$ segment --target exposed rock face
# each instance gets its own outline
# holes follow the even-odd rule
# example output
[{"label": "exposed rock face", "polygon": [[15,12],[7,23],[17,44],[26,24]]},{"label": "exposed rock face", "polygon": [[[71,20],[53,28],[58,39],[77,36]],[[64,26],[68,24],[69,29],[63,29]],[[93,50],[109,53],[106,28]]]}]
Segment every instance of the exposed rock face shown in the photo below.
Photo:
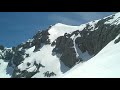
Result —
[{"label": "exposed rock face", "polygon": [[[120,33],[120,23],[119,25],[103,24],[110,19],[112,19],[114,15],[113,16],[103,19],[99,20],[96,24],[93,30],[93,26],[92,28],[91,25],[87,24],[85,28],[81,31],[77,30],[73,32],[70,34],[65,33],[65,35],[63,36],[58,37],[54,42],[52,42],[51,46],[55,46],[55,48],[53,50],[53,54],[57,54],[55,55],[60,56],[60,60],[67,66],[71,68],[73,66],[79,61],[80,63],[81,59],[80,61],[81,58],[76,57],[75,47],[74,49],[73,45],[74,47],[73,39],[70,38],[74,35],[76,35],[74,36],[80,35],[80,36],[76,38],[75,43],[82,52],[83,53],[87,51],[89,54],[90,55],[95,55],[102,49],[112,40],[116,38]],[[114,42],[116,43],[120,41],[120,38],[119,38]]]},{"label": "exposed rock face", "polygon": [[[15,47],[12,47],[12,49],[4,49],[4,46],[1,45],[0,48],[3,52],[3,54],[1,54],[0,58],[4,60],[5,61],[9,62],[8,65],[10,67],[14,68],[14,73],[12,77],[27,77],[34,76],[32,75],[36,73],[39,71],[30,72],[32,73],[25,71],[20,72],[18,68],[16,67],[22,63],[26,57],[29,57],[29,54],[26,53],[26,49],[28,49],[34,46],[35,46],[34,52],[40,50],[40,47],[41,49],[43,45],[50,44],[48,29],[44,31],[38,31],[38,33],[34,36],[32,37],[34,38],[29,40],[25,43],[23,43]],[[38,67],[37,64],[35,64],[37,69],[39,69],[40,65]],[[18,72],[22,74],[19,75],[15,74]],[[49,28],[51,28],[50,26]]]},{"label": "exposed rock face", "polygon": [[5,61],[10,61],[12,59],[13,55],[14,55],[12,50],[10,49],[6,50],[5,49],[4,58]]},{"label": "exposed rock face", "polygon": [[4,50],[4,46],[2,45],[0,45],[0,50]]},{"label": "exposed rock face", "polygon": [[25,51],[24,49],[18,50],[17,51],[17,47],[13,47],[12,50],[13,51],[8,53],[11,53],[7,55],[11,55],[9,57],[10,59],[8,60],[10,60],[8,64],[9,68],[10,67],[16,68],[24,59]]},{"label": "exposed rock face", "polygon": [[6,62],[8,62],[12,59],[13,55],[13,51],[10,49],[5,49],[7,48],[3,49],[2,49],[0,53],[0,59],[2,59]]},{"label": "exposed rock face", "polygon": [[47,32],[49,31],[43,31],[38,33],[33,37],[34,39],[32,45],[35,45],[35,50],[33,51],[37,51],[42,45],[43,44],[50,44],[50,41],[48,35],[51,35]]},{"label": "exposed rock face", "polygon": [[[33,35],[33,39],[29,40],[25,43],[23,43],[17,46],[16,48],[17,50],[21,48],[24,49],[28,49],[34,46],[35,46],[35,50],[33,51],[36,51],[41,48],[43,44],[50,44],[49,36],[50,34],[49,35],[48,30],[44,30],[46,31],[38,31],[38,32],[34,37]],[[15,48],[14,46],[13,48]]]},{"label": "exposed rock face", "polygon": [[120,34],[120,25],[112,25],[101,23],[104,21],[103,20],[99,21],[96,25],[96,28],[99,28],[94,31],[88,31],[88,28],[87,28],[82,31],[81,31],[80,35],[81,33],[81,37],[78,37],[76,40],[76,44],[78,44],[79,48],[82,52],[88,51],[90,55],[96,54],[103,48],[112,40],[116,38],[117,35]]},{"label": "exposed rock face", "polygon": [[73,41],[70,37],[71,36],[67,36],[70,34],[67,35],[66,33],[64,36],[58,37],[56,41],[56,45],[52,52],[54,53],[59,57],[60,55],[60,60],[67,66],[71,68],[71,67],[75,65],[75,63],[79,61],[78,57],[77,59],[76,56],[75,50],[73,46],[74,46]]},{"label": "exposed rock face", "polygon": [[[14,73],[12,77],[29,77],[27,78],[31,77],[37,73],[39,68],[43,65],[39,64],[38,66],[35,62],[35,65],[37,69],[38,70],[36,70],[33,72],[29,72],[25,70],[20,72],[20,70],[16,67],[23,62],[21,61],[24,61],[26,55],[27,58],[28,57],[30,56],[25,52],[25,49],[28,49],[34,46],[35,46],[34,52],[38,51],[41,47],[42,49],[42,46],[46,44],[50,44],[50,41],[48,36],[49,34],[47,29],[46,31],[44,31],[40,32],[40,30],[34,37],[33,35],[33,39],[29,41],[26,42],[26,43],[18,45],[17,47],[13,47],[12,49],[14,52],[14,54],[11,60],[8,65],[14,67],[15,68]],[[18,76],[17,73],[20,73]]]},{"label": "exposed rock face", "polygon": [[[56,40],[51,43],[50,42],[48,30],[53,26],[50,26],[47,30],[41,31],[40,31],[31,39],[26,42],[19,45],[15,47],[12,47],[12,49],[5,49],[4,46],[0,45],[0,59],[2,59],[7,62],[9,62],[8,65],[9,67],[13,67],[14,71],[13,70],[12,78],[22,78],[20,77],[26,78],[30,78],[37,73],[41,71],[39,71],[40,68],[44,68],[46,66],[44,66],[40,63],[33,62],[35,63],[32,65],[28,61],[27,66],[27,68],[23,70],[21,70],[17,67],[21,64],[22,64],[25,59],[30,57],[30,55],[25,51],[27,50],[34,46],[35,46],[35,48],[32,52],[32,53],[41,50],[41,48],[45,45],[50,45],[55,48],[52,51],[52,55],[56,55],[65,65],[66,66],[70,68],[74,66],[75,64],[79,62],[83,62],[82,58],[81,60],[81,55],[77,56],[76,46],[78,47],[79,51],[83,52],[79,54],[81,54],[87,52],[90,54],[88,55],[95,55],[102,49],[111,41],[117,37],[120,33],[120,24],[117,25],[113,24],[105,24],[105,22],[113,18],[114,16],[113,14],[113,16],[103,19],[99,20],[95,25],[92,21],[93,26],[89,23],[86,24],[84,29],[80,30],[75,30],[75,31],[70,33],[66,33],[62,36],[59,36]],[[43,73],[45,77],[48,77],[55,76],[57,75],[53,72],[45,71],[47,72]],[[115,40],[114,44],[118,43],[120,41],[120,37],[119,37]],[[34,67],[34,70],[30,71],[28,70],[33,67]],[[42,57],[44,56],[39,56]],[[58,32],[57,34],[59,34]]]},{"label": "exposed rock face", "polygon": [[117,43],[120,41],[120,37],[117,39],[116,39],[114,43],[116,44]]},{"label": "exposed rock face", "polygon": [[53,72],[52,72],[46,71],[48,72],[43,73],[45,77],[48,77],[55,76],[57,75]]},{"label": "exposed rock face", "polygon": [[[27,64],[28,65],[28,68],[22,71],[20,71],[20,69],[18,69],[18,67],[17,68],[15,68],[14,72],[13,72],[12,78],[21,78],[22,77],[22,78],[31,78],[34,75],[39,72],[39,69],[42,67],[43,69],[45,66],[43,66],[42,64],[39,63],[38,65],[36,62],[34,62],[33,66],[30,66],[30,63]],[[30,72],[30,71],[27,70],[30,69],[31,67],[35,66],[36,68],[33,71]],[[30,66],[30,67],[29,66]]]}]

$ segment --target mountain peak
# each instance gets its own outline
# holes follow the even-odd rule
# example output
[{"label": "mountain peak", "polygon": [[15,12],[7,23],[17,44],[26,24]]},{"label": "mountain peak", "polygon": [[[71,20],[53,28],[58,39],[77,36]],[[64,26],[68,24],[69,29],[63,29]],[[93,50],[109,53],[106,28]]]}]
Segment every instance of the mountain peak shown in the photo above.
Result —
[{"label": "mountain peak", "polygon": [[60,23],[56,23],[55,26],[57,25],[58,26],[64,25],[66,24]]},{"label": "mountain peak", "polygon": [[[54,25],[49,26],[47,29],[38,31],[33,37],[33,38],[15,47],[12,47],[12,49],[5,48],[1,45],[0,56],[0,73],[3,73],[1,77],[4,75],[9,74],[9,77],[18,78],[32,78],[55,77],[65,73],[69,70],[70,73],[72,69],[76,71],[74,76],[78,74],[78,78],[83,72],[83,76],[86,75],[90,76],[94,76],[94,74],[93,73],[97,71],[99,75],[99,71],[101,70],[101,72],[100,72],[102,76],[106,75],[107,76],[111,74],[110,72],[109,74],[108,68],[110,68],[111,72],[115,71],[115,67],[115,66],[119,67],[120,63],[119,59],[120,53],[119,54],[120,48],[119,49],[120,43],[120,36],[118,36],[120,33],[120,21],[119,16],[120,18],[120,13],[116,13],[116,14],[106,17],[102,19],[96,20],[77,26],[68,25],[61,23],[57,23]],[[117,55],[117,59],[116,57],[112,58],[111,54]],[[119,68],[118,69],[114,74],[114,76],[118,72],[119,74]],[[78,69],[75,70],[76,66],[79,66]],[[71,75],[67,75],[67,77],[72,77]],[[104,68],[106,71],[103,75]],[[84,66],[83,70],[80,66]],[[114,61],[119,62],[119,63],[114,63]],[[111,65],[114,66],[112,69]],[[112,52],[114,51],[117,52],[117,53]],[[84,71],[86,72],[88,73],[84,73]],[[109,45],[109,48],[105,48],[108,47]],[[93,72],[91,71],[96,70]],[[89,71],[89,75],[88,74]]]}]

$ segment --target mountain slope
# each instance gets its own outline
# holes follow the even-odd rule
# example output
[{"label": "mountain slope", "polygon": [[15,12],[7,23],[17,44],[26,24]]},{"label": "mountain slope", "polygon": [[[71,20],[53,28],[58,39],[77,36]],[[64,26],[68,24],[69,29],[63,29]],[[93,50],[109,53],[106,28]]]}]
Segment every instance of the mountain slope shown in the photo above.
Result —
[{"label": "mountain slope", "polygon": [[10,78],[11,76],[10,75],[6,73],[6,68],[8,64],[8,63],[3,61],[3,60],[0,59],[0,78]]},{"label": "mountain slope", "polygon": [[[102,72],[102,70],[100,70],[105,68],[92,69],[95,68],[95,65],[100,65],[97,63],[103,63],[103,61],[99,59],[106,59],[104,58],[99,57],[106,54],[99,54],[105,49],[106,51],[104,52],[108,55],[112,55],[110,54],[114,52],[109,53],[107,52],[110,52],[110,49],[106,50],[105,48],[109,46],[109,43],[111,47],[115,47],[119,44],[120,38],[118,35],[120,34],[120,21],[119,16],[120,18],[120,13],[116,13],[116,14],[111,15],[102,19],[96,20],[83,24],[79,26],[72,26],[59,23],[56,24],[47,28],[46,30],[40,31],[30,39],[27,41],[15,47],[13,47],[9,49],[2,46],[0,48],[1,52],[0,55],[0,62],[2,63],[0,67],[4,67],[0,72],[4,74],[2,75],[1,73],[0,77],[3,77],[5,74],[5,77],[20,78],[49,78],[62,76],[65,77],[72,77],[72,75],[78,75],[83,72],[83,76],[84,74],[85,67],[94,67],[89,69],[95,73],[97,70]],[[103,65],[107,67],[107,63],[109,59],[110,58],[106,56],[107,62]],[[79,67],[80,68],[80,73],[75,73],[79,71]],[[92,76],[92,72],[88,74]],[[83,66],[83,70],[81,70],[82,65]],[[92,64],[94,63],[93,60],[97,64]],[[112,46],[110,43],[112,40]],[[115,53],[114,53],[116,55],[120,55]],[[115,62],[114,65],[116,64]]]},{"label": "mountain slope", "polygon": [[116,44],[114,43],[116,39],[112,41],[98,53],[98,54],[88,61],[83,63],[81,63],[72,68],[71,70],[67,72],[62,76],[60,77],[65,78],[119,78],[120,76],[120,70],[119,72],[120,66],[120,59],[119,61],[120,55],[120,42]]}]

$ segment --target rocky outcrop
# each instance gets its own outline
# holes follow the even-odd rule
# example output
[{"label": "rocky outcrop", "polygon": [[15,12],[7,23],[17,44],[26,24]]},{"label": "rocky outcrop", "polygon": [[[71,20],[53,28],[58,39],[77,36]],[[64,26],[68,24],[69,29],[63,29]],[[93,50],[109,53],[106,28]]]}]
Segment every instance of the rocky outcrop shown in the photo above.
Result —
[{"label": "rocky outcrop", "polygon": [[120,37],[117,39],[116,39],[114,43],[116,44],[117,43],[120,41]]},{"label": "rocky outcrop", "polygon": [[0,59],[2,59],[6,62],[8,62],[12,59],[13,55],[13,51],[10,49],[3,48],[5,49],[1,50],[0,57]]},{"label": "rocky outcrop", "polygon": [[32,45],[36,46],[35,47],[35,50],[33,51],[37,51],[40,47],[41,48],[43,44],[50,44],[50,41],[48,35],[51,35],[47,32],[49,31],[41,31],[43,32],[39,32],[33,37],[34,39]]},{"label": "rocky outcrop", "polygon": [[[81,55],[78,56],[77,54],[78,54],[76,50],[76,46],[78,47],[77,49],[82,52],[81,54],[87,52],[90,54],[88,55],[95,55],[102,49],[111,41],[117,37],[120,33],[120,24],[117,25],[113,24],[105,24],[105,22],[115,17],[113,16],[115,15],[99,20],[97,23],[92,22],[92,24],[88,23],[84,26],[87,26],[82,30],[77,30],[73,32],[67,33],[64,34],[64,35],[57,38],[56,39],[56,40],[51,43],[50,44],[49,35],[50,35],[48,31],[52,26],[50,26],[47,30],[39,31],[38,32],[33,38],[24,43],[21,44],[15,47],[12,47],[12,49],[5,49],[4,46],[0,45],[0,59],[2,59],[9,63],[8,64],[9,67],[13,67],[14,70],[12,76],[14,78],[29,78],[33,76],[37,73],[41,71],[39,71],[40,68],[44,68],[45,66],[42,65],[42,64],[34,62],[33,66],[31,66],[31,63],[27,63],[27,67],[25,70],[21,70],[17,67],[24,62],[25,58],[27,58],[31,56],[27,52],[26,54],[26,50],[34,46],[35,46],[35,50],[34,48],[33,52],[36,52],[40,50],[41,50],[42,46],[45,45],[50,45],[55,48],[52,51],[52,55],[56,55],[65,65],[66,66],[70,68],[77,64],[75,63],[83,62]],[[57,75],[53,72],[47,71],[45,73],[41,73],[46,77],[56,76]],[[114,44],[118,43],[120,41],[120,37],[119,37],[115,40]],[[35,68],[32,72],[28,70],[32,67],[35,66]],[[59,34],[58,32],[57,34]]]},{"label": "rocky outcrop", "polygon": [[0,50],[4,50],[4,46],[2,45],[0,45]]},{"label": "rocky outcrop", "polygon": [[21,48],[24,49],[28,49],[34,46],[35,46],[35,50],[33,51],[36,51],[41,48],[44,44],[50,44],[49,36],[50,34],[49,35],[48,30],[43,30],[45,31],[38,31],[38,33],[34,36],[33,37],[33,38],[24,43],[21,44],[16,47],[13,47],[13,49],[16,48],[17,50]]},{"label": "rocky outcrop", "polygon": [[[38,32],[37,34],[33,36],[33,38],[28,40],[27,42],[23,43],[20,44],[15,47],[12,47],[12,49],[8,49],[1,45],[0,46],[1,53],[0,54],[0,59],[2,59],[6,62],[8,62],[8,67],[11,67],[15,70],[13,71],[14,73],[13,75],[15,76],[17,72],[19,72],[19,70],[17,68],[17,66],[21,64],[24,60],[26,58],[30,56],[28,55],[30,54],[26,53],[26,49],[28,49],[34,46],[35,46],[34,52],[38,51],[39,49],[40,51],[40,47],[41,49],[43,45],[50,44],[49,36],[50,34],[49,35],[48,31],[51,27],[51,26],[47,29],[42,31],[38,31]],[[22,71],[24,72],[21,72],[21,75],[17,77],[21,77],[24,76],[29,77],[36,73],[38,71],[36,71],[32,73],[26,71]]]},{"label": "rocky outcrop", "polygon": [[55,76],[57,75],[53,72],[50,72],[48,71],[42,74],[44,74],[44,77],[48,77]]},{"label": "rocky outcrop", "polygon": [[[76,57],[75,47],[74,49],[73,45],[74,47],[73,39],[71,38],[74,34],[75,36],[79,35],[80,36],[76,38],[75,43],[78,47],[81,52],[83,53],[87,51],[91,56],[94,55],[95,55],[101,50],[111,41],[117,37],[120,33],[120,24],[118,25],[105,24],[105,22],[113,18],[114,14],[113,16],[102,19],[97,22],[94,26],[93,28],[90,24],[91,23],[86,24],[86,27],[81,31],[77,30],[71,33],[67,34],[66,32],[64,36],[62,36],[58,37],[55,41],[52,42],[51,46],[55,46],[55,48],[53,50],[53,54],[56,54],[54,55],[59,56],[60,60],[67,66],[71,68],[72,67],[77,63],[75,62],[81,61],[81,57]],[[116,41],[115,39],[115,43],[118,43],[120,40],[120,39],[119,37]]]},{"label": "rocky outcrop", "polygon": [[21,65],[22,61],[26,58],[24,57],[26,54],[24,49],[18,50],[17,47],[13,47],[12,49],[12,53],[10,54],[10,58],[11,58],[8,64],[9,68],[10,67],[16,68],[20,63]]},{"label": "rocky outcrop", "polygon": [[[41,50],[39,49],[43,47],[42,46],[46,44],[50,44],[50,41],[48,36],[49,36],[48,30],[45,31],[38,31],[38,33],[34,36],[32,37],[34,38],[29,40],[25,43],[23,43],[19,45],[16,47],[12,47],[12,49],[14,53],[12,56],[11,60],[10,60],[8,65],[11,67],[13,67],[15,69],[14,72],[13,77],[21,77],[26,76],[24,77],[29,77],[37,73],[38,71],[31,72],[25,71],[27,70],[20,72],[18,68],[17,70],[17,66],[21,64],[27,56],[28,58],[29,56],[30,55],[25,52],[25,49],[28,49],[34,46],[35,46],[34,52],[39,51],[37,50]],[[35,64],[37,69],[39,69],[40,65],[38,67],[37,64]],[[19,75],[15,75],[18,73],[17,72],[22,74]]]},{"label": "rocky outcrop", "polygon": [[[27,69],[21,71],[20,69],[17,68],[19,67],[15,68],[15,69],[13,73],[12,78],[30,78],[36,74],[37,73],[38,73],[40,68],[44,68],[46,66],[43,66],[43,65],[39,63],[40,64],[36,63],[36,60],[33,65],[34,66],[29,67],[30,65],[30,63],[27,63],[28,67]],[[33,71],[29,72],[28,69],[30,69],[32,67],[35,66],[36,67]]]},{"label": "rocky outcrop", "polygon": [[80,35],[81,33],[81,37],[78,37],[76,40],[76,44],[78,44],[79,49],[83,52],[88,51],[90,55],[92,55],[96,54],[103,48],[112,40],[116,38],[120,33],[120,25],[111,25],[102,23],[100,23],[104,21],[101,21],[103,20],[99,21],[96,25],[98,29],[94,31],[88,31],[88,30],[87,28],[82,31],[81,31]]},{"label": "rocky outcrop", "polygon": [[2,58],[6,61],[10,61],[12,59],[13,55],[14,55],[12,50],[10,49],[8,49],[4,51],[4,56],[3,54],[4,58]]},{"label": "rocky outcrop", "polygon": [[75,50],[73,46],[74,46],[73,41],[70,37],[69,34],[64,33],[66,34],[63,36],[58,37],[55,42],[54,42],[56,46],[55,47],[52,52],[53,52],[53,54],[57,55],[63,63],[67,66],[71,68],[71,67],[75,65],[75,63],[79,61],[79,60],[76,56]]}]

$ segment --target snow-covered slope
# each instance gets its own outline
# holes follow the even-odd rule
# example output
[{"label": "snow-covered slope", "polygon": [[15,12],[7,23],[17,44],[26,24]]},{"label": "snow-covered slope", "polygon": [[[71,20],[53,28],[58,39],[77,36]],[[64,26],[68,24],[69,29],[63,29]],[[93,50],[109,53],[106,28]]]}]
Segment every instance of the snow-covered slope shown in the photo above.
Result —
[{"label": "snow-covered slope", "polygon": [[8,64],[8,62],[4,62],[4,60],[0,59],[0,78],[10,78],[11,77],[8,73],[7,75],[6,68]]},{"label": "snow-covered slope", "polygon": [[0,78],[10,78],[11,76],[11,74],[13,70],[11,67],[8,67],[8,61],[6,59],[6,61],[3,59],[1,58],[4,57],[5,54],[6,56],[6,52],[11,50],[11,48],[3,48],[6,50],[2,51],[4,50],[0,50]]},{"label": "snow-covered slope", "polygon": [[[49,45],[44,45],[46,46],[42,46],[44,47],[39,51],[35,53],[33,53],[34,48],[33,46],[31,50],[27,50],[28,53],[30,53],[30,57],[26,58],[23,62],[23,63],[18,66],[18,67],[21,71],[26,70],[29,72],[32,72],[37,68],[33,65],[36,60],[36,63],[39,63],[43,65],[44,66],[46,67],[38,69],[41,71],[32,77],[35,77],[33,78],[37,77],[41,78],[45,76],[44,75],[43,73],[48,72],[46,71],[53,72],[56,74],[62,73],[60,69],[60,64],[59,59],[55,56],[52,55],[52,49],[54,48]],[[27,63],[31,63],[31,64],[28,68]]]},{"label": "snow-covered slope", "polygon": [[120,59],[119,61],[120,57],[120,42],[116,44],[114,42],[116,39],[112,41],[98,53],[98,54],[88,61],[83,63],[81,63],[77,65],[67,72],[62,76],[59,77],[66,78],[119,78],[120,76]]},{"label": "snow-covered slope", "polygon": [[120,24],[120,13],[115,13],[117,14],[111,15],[109,16],[104,18],[104,19],[110,17],[111,17],[113,18],[109,20],[104,23],[105,24],[117,25]]},{"label": "snow-covered slope", "polygon": [[[36,77],[43,78],[43,77],[46,78],[45,73],[48,72],[54,72],[56,74],[55,76],[51,76],[51,77],[55,77],[57,75],[60,75],[64,73],[68,70],[70,69],[68,67],[64,65],[64,63],[60,61],[60,58],[55,55],[53,55],[52,51],[55,47],[56,46],[47,45],[43,45],[43,47],[39,50],[36,52],[34,52],[35,47],[34,46],[28,49],[26,49],[26,53],[29,54],[29,57],[25,58],[24,60],[18,67],[19,70],[22,71],[26,70],[28,72],[33,72],[37,69],[35,65],[34,66],[34,62],[42,64],[42,65],[46,67],[42,68],[40,68],[39,71],[41,71],[37,73],[31,78],[38,78]],[[49,34],[50,34],[49,37],[51,43],[57,39],[58,37],[63,36],[64,36],[65,33],[70,33],[70,34],[75,31],[77,30],[82,31],[86,26],[86,24],[85,24],[78,26],[74,26],[66,25],[61,23],[57,23],[48,30]],[[27,63],[30,63],[30,66],[27,65]],[[17,74],[20,74],[18,71]],[[83,58],[85,58],[84,55]],[[80,36],[79,34],[78,37]],[[75,39],[74,42],[75,44]],[[75,38],[77,38],[76,36]]]},{"label": "snow-covered slope", "polygon": [[49,37],[52,43],[56,38],[57,40],[57,37],[62,36],[66,33],[72,33],[74,31],[79,30],[83,30],[86,26],[86,24],[83,24],[79,26],[75,26],[67,25],[60,23],[55,24],[49,31],[48,31],[50,35]]},{"label": "snow-covered slope", "polygon": [[67,77],[79,77],[120,77],[119,66],[120,66],[119,55],[120,57],[119,49],[120,51],[119,39],[118,39],[116,44],[113,42],[118,38],[119,38],[118,34],[120,34],[120,13],[115,13],[117,14],[111,15],[102,19],[96,20],[83,24],[79,26],[75,26],[67,25],[60,23],[54,24],[56,25],[51,26],[47,29],[42,31],[38,31],[38,33],[26,42],[23,43],[15,47],[13,47],[9,50],[5,49],[4,48],[0,46],[1,53],[0,60],[0,77],[4,77],[23,78],[40,78]]}]

